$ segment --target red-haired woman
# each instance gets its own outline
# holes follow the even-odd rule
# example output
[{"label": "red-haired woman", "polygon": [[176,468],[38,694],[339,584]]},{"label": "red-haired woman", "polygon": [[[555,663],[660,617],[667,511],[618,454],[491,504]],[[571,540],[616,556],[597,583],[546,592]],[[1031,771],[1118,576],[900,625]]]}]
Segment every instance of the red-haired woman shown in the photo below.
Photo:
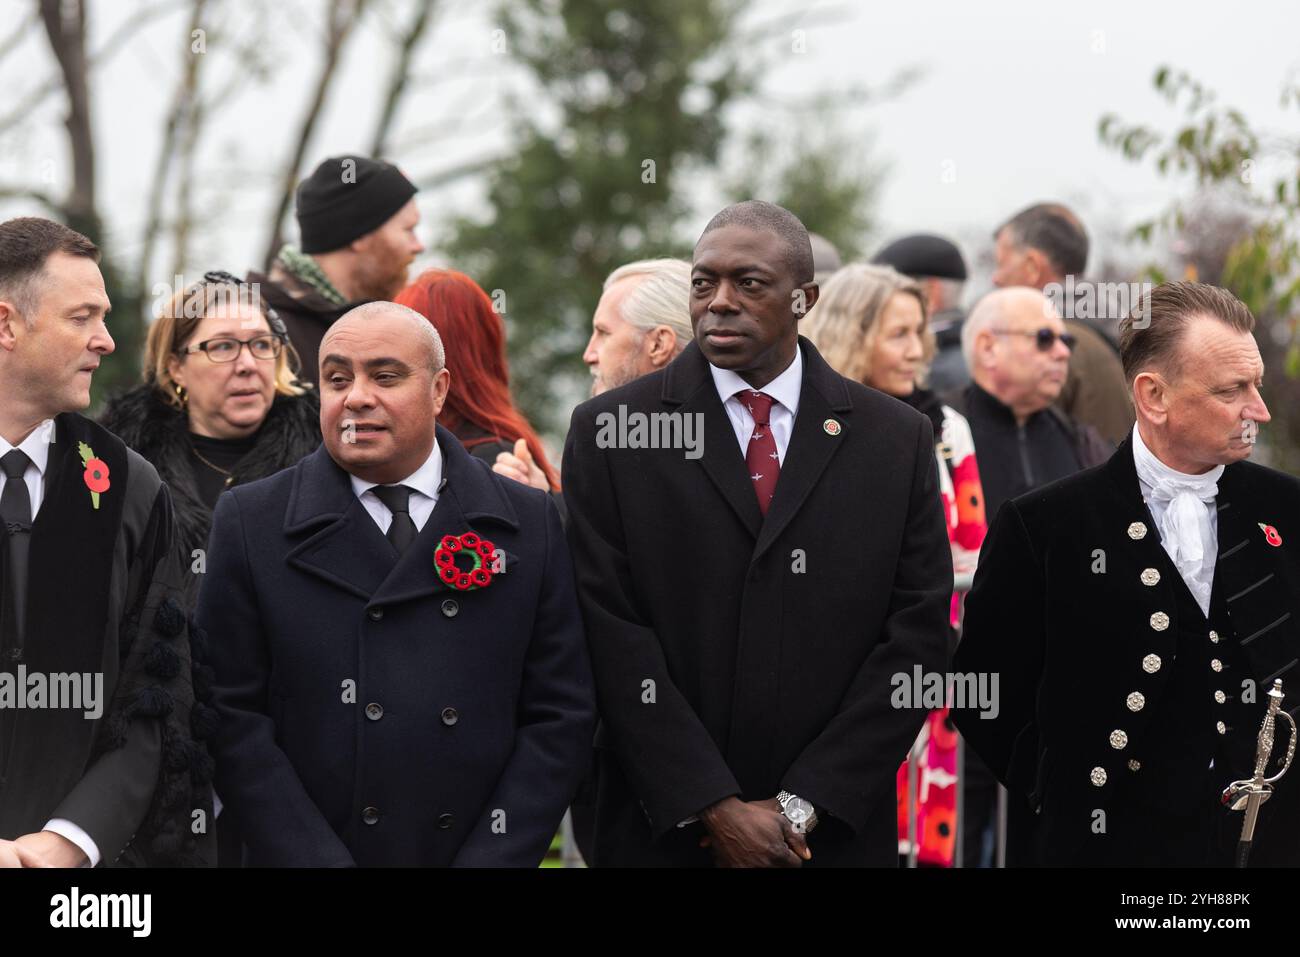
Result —
[{"label": "red-haired woman", "polygon": [[468,451],[492,466],[500,452],[511,452],[521,438],[526,444],[534,462],[541,467],[553,492],[560,489],[559,475],[550,464],[538,436],[514,404],[509,389],[509,373],[506,359],[504,323],[486,293],[469,277],[456,271],[431,269],[422,273],[396,297],[395,301],[419,312],[433,323],[444,343],[447,367],[451,374],[450,390],[438,421],[458,438]]}]

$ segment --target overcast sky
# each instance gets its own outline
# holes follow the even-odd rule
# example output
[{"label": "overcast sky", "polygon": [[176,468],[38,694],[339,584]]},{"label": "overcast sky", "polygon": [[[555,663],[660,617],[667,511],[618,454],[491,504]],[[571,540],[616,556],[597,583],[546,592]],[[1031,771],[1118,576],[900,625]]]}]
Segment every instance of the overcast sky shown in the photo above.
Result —
[{"label": "overcast sky", "polygon": [[[768,1],[753,14],[758,20],[782,12],[803,14],[801,21],[766,38],[767,50],[779,52],[763,88],[780,95],[882,84],[908,67],[922,67],[922,80],[884,105],[846,103],[842,124],[890,168],[880,202],[881,240],[915,229],[950,233],[974,253],[993,226],[1027,203],[1052,197],[1076,204],[1100,239],[1165,206],[1181,187],[1104,149],[1097,140],[1097,121],[1107,111],[1169,127],[1177,116],[1150,86],[1157,64],[1188,70],[1259,127],[1294,130],[1299,111],[1282,112],[1278,94],[1300,59],[1300,3],[1284,0],[1233,6],[1218,2],[1142,2],[1111,0],[1069,5],[1028,0],[805,3]],[[282,165],[316,65],[311,39],[319,2],[293,0],[277,6],[271,32],[281,65],[268,87],[250,87],[226,107],[202,147],[208,187],[199,266],[253,266],[264,244],[273,175]],[[418,52],[417,71],[441,80],[406,102],[395,159],[412,175],[423,175],[505,146],[509,130],[501,98],[521,81],[508,57],[492,53],[491,5],[483,0],[446,0],[446,14]],[[158,20],[96,74],[93,90],[101,192],[115,242],[130,256],[136,247],[169,93],[181,66],[184,14]],[[308,168],[325,155],[367,147],[390,57],[372,22],[349,52],[310,153]],[[57,191],[66,181],[67,164],[58,101],[50,101],[18,132],[0,136],[0,183],[52,180]],[[0,68],[8,103],[54,70],[44,37],[35,32]],[[454,212],[479,209],[482,184],[472,181],[419,197],[431,239]],[[140,0],[91,4],[96,48]],[[0,38],[7,35],[31,7],[18,0],[0,0]],[[40,210],[0,203],[0,216]],[[805,29],[802,54],[794,52],[793,29]],[[421,142],[417,131],[431,128],[444,134]],[[251,1],[223,0],[234,11]]]}]

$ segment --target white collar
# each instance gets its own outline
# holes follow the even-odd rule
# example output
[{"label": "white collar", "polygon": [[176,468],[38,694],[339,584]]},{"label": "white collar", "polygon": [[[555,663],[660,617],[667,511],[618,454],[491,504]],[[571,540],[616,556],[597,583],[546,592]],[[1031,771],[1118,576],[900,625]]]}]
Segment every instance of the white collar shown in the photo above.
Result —
[{"label": "white collar", "polygon": [[1203,474],[1195,475],[1180,472],[1163,463],[1142,440],[1137,424],[1133,428],[1133,451],[1136,470],[1140,481],[1153,489],[1168,489],[1171,494],[1184,490],[1193,492],[1204,498],[1206,493],[1213,497],[1218,482],[1226,467],[1221,464]]},{"label": "white collar", "polygon": [[[784,371],[764,386],[760,391],[770,396],[778,403],[790,411],[792,417],[797,414],[802,381],[802,355],[797,343],[794,358]],[[720,398],[724,405],[727,400],[743,390],[750,390],[754,388],[734,371],[718,368],[710,363],[709,368]]]},{"label": "white collar", "polygon": [[42,421],[18,446],[14,446],[0,436],[0,457],[16,448],[24,452],[43,477],[48,463],[49,449],[55,434],[55,428],[52,418]]},{"label": "white collar", "polygon": [[[438,489],[442,479],[442,456],[436,437],[430,455],[420,467],[410,475],[393,484],[404,485],[433,499],[438,498]],[[349,474],[354,493],[359,497],[365,492],[381,484],[361,479],[355,475]]]}]

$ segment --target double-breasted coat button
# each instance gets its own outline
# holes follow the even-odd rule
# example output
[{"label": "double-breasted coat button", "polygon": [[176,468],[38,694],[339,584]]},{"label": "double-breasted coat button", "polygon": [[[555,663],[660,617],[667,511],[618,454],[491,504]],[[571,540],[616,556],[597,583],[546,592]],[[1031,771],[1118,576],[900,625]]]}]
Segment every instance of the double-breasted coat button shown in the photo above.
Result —
[{"label": "double-breasted coat button", "polygon": [[1161,577],[1157,568],[1146,568],[1141,573],[1140,578],[1143,584],[1149,586],[1153,586],[1159,583]]},{"label": "double-breasted coat button", "polygon": [[1110,733],[1109,740],[1112,747],[1117,750],[1123,749],[1128,744],[1128,736],[1123,730],[1117,729]]},{"label": "double-breasted coat button", "polygon": [[363,822],[368,825],[373,825],[377,823],[380,817],[378,809],[372,806],[369,806],[363,809],[362,816]]},{"label": "double-breasted coat button", "polygon": [[1226,726],[1223,721],[1216,722],[1216,731],[1221,735],[1226,734]]},{"label": "double-breasted coat button", "polygon": [[1225,693],[1221,690],[1216,690],[1214,693],[1214,698],[1217,703],[1222,704],[1226,703],[1226,697]]},{"label": "double-breasted coat button", "polygon": [[1209,632],[1209,637],[1212,643],[1219,643],[1220,637],[1214,629]]},{"label": "double-breasted coat button", "polygon": [[454,599],[449,598],[443,601],[441,605],[441,610],[444,616],[448,618],[454,618],[459,612],[459,603]]},{"label": "double-breasted coat button", "polygon": [[1223,665],[1221,661],[1217,659],[1212,659],[1210,665],[1213,671],[1217,672],[1221,672],[1223,669]]},{"label": "double-breasted coat button", "polygon": [[1169,627],[1170,619],[1168,615],[1162,611],[1157,611],[1150,616],[1150,626],[1157,631],[1164,631]]},{"label": "double-breasted coat button", "polygon": [[378,621],[383,618],[384,612],[382,607],[373,607],[368,612],[368,617],[374,621]]},{"label": "double-breasted coat button", "polygon": [[1090,780],[1093,785],[1099,787],[1104,786],[1107,780],[1107,773],[1103,767],[1094,767],[1090,773]]},{"label": "double-breasted coat button", "polygon": [[1135,759],[1129,760],[1127,765],[1129,770],[1135,772],[1140,770],[1141,765],[1139,761]]},{"label": "double-breasted coat button", "polygon": [[452,827],[453,821],[453,816],[449,813],[444,813],[438,816],[437,822],[439,829],[448,829]]},{"label": "double-breasted coat button", "polygon": [[1134,691],[1127,696],[1126,703],[1130,711],[1136,712],[1141,711],[1145,704],[1145,698],[1143,693]]},{"label": "double-breasted coat button", "polygon": [[455,725],[458,721],[458,713],[455,708],[447,707],[441,713],[441,719],[444,725],[451,726]]},{"label": "double-breasted coat button", "polygon": [[1154,674],[1162,667],[1162,659],[1157,654],[1147,654],[1142,661],[1142,667],[1145,672],[1149,674]]},{"label": "double-breasted coat button", "polygon": [[1128,536],[1134,540],[1140,540],[1144,538],[1147,533],[1147,528],[1143,522],[1134,522],[1129,525],[1127,531]]},{"label": "double-breasted coat button", "polygon": [[365,709],[365,713],[368,718],[373,721],[378,721],[383,717],[384,711],[383,707],[377,703],[373,702],[366,705]]}]

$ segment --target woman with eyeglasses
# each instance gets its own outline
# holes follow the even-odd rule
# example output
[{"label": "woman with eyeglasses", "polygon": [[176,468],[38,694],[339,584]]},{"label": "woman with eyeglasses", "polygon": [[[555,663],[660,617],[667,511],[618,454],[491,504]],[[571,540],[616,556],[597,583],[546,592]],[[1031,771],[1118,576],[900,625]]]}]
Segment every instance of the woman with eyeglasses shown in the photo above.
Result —
[{"label": "woman with eyeglasses", "polygon": [[[252,287],[231,274],[214,272],[178,293],[164,305],[149,330],[145,353],[144,383],[109,401],[100,422],[153,464],[171,492],[181,542],[188,555],[205,548],[216,498],[227,488],[270,475],[297,462],[320,444],[319,403],[313,391],[296,380],[298,360],[280,321]],[[192,607],[200,577],[195,574],[189,596]]]},{"label": "woman with eyeglasses", "polygon": [[[934,336],[928,328],[925,297],[919,284],[887,266],[850,264],[835,272],[822,287],[818,301],[804,321],[804,331],[825,358],[841,374],[898,398],[932,419],[940,489],[957,579],[970,580],[987,527],[983,495],[970,427],[965,418],[921,385],[936,351]],[[916,825],[912,825],[907,765],[898,774],[899,842],[901,858],[914,853],[920,865],[952,866],[955,848],[956,734],[946,708],[930,713],[916,745],[918,782],[926,780],[916,804]],[[961,593],[954,589],[950,620],[955,631],[960,625]]]}]

